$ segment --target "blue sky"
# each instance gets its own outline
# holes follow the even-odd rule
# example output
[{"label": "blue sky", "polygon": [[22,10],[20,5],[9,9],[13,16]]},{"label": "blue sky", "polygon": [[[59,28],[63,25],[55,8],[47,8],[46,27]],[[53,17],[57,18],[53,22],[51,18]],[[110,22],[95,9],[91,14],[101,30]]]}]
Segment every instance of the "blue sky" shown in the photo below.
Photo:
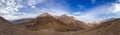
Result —
[{"label": "blue sky", "polygon": [[33,18],[45,12],[49,13],[50,14],[55,16],[59,16],[63,14],[68,14],[70,16],[74,16],[76,19],[87,22],[91,22],[100,21],[112,18],[120,18],[120,0],[0,0],[0,16],[1,16],[8,20],[13,20],[25,18]]}]

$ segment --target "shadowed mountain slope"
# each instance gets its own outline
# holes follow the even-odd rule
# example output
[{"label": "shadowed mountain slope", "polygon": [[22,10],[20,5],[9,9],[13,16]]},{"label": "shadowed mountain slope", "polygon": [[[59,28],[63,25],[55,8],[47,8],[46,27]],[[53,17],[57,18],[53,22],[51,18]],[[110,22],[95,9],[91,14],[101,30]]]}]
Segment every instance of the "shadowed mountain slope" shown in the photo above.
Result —
[{"label": "shadowed mountain slope", "polygon": [[66,14],[64,14],[59,17],[57,19],[68,25],[69,25],[75,28],[75,27],[78,28],[88,28],[86,24],[83,22],[74,18],[73,16],[69,16]]},{"label": "shadowed mountain slope", "polygon": [[28,29],[33,30],[41,31],[45,30],[54,31],[75,31],[84,29],[85,28],[81,27],[80,28],[75,26],[75,24],[67,24],[55,18],[49,14],[48,13],[44,13],[39,16],[30,21],[26,23],[20,24],[21,25]]}]

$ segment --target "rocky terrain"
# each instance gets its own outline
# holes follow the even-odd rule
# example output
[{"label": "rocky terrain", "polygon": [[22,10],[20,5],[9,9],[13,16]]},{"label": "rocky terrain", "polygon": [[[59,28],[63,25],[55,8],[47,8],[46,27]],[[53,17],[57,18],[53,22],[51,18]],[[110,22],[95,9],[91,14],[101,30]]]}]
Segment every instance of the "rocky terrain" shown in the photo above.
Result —
[{"label": "rocky terrain", "polygon": [[[44,31],[44,30],[47,30],[48,31],[49,30],[49,31],[78,31],[78,30],[82,30],[86,28],[83,25],[85,25],[84,22],[78,21],[66,15],[66,16],[62,16],[58,18],[56,18],[47,13],[44,13],[39,16],[33,19],[33,20],[31,20],[25,23],[22,23],[20,25],[26,28],[26,29],[34,30],[34,31]],[[64,19],[64,20],[60,20],[60,19]],[[67,19],[66,19],[67,18]],[[82,24],[83,24],[83,25]],[[80,25],[81,25],[81,26]]]},{"label": "rocky terrain", "polygon": [[101,23],[95,27],[90,29],[90,30],[83,33],[83,35],[120,35],[120,18],[115,18],[117,19],[108,20]]},{"label": "rocky terrain", "polygon": [[26,30],[11,23],[4,19],[5,18],[0,17],[0,35],[37,35],[37,33],[34,33],[28,30]]},{"label": "rocky terrain", "polygon": [[[0,18],[0,35],[120,35],[120,18],[116,18],[102,21],[103,22],[99,22],[99,24],[95,24],[93,27],[89,28],[88,29],[89,24],[87,24],[79,20],[75,19],[75,17],[69,16],[65,14],[57,17],[56,19],[56,17],[51,15],[47,13],[44,13],[35,18],[30,19],[26,19],[18,20],[10,22],[5,19],[1,17]],[[16,24],[17,23],[19,24]]]}]

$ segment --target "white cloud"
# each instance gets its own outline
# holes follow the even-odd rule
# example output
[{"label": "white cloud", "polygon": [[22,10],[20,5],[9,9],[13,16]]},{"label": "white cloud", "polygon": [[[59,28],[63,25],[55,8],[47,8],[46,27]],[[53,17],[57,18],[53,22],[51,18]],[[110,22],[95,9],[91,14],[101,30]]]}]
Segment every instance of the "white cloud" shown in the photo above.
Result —
[{"label": "white cloud", "polygon": [[16,3],[15,0],[8,0],[10,1],[6,0],[2,0],[0,1],[1,5],[0,4],[1,8],[0,6],[0,12],[3,13],[8,13],[18,11],[18,8],[23,7],[21,5]]},{"label": "white cloud", "polygon": [[[74,16],[79,19],[85,21],[91,22],[92,21],[93,22],[93,21],[96,21],[96,18],[97,20],[101,20],[101,18],[97,18],[99,14],[99,15],[107,12],[107,9],[106,6],[98,6],[98,7],[93,8],[93,9],[89,10],[86,13],[82,13],[78,11],[79,12],[69,13],[69,11],[67,11],[67,9],[65,9],[66,8],[66,6],[64,7],[62,5],[60,5],[60,3],[54,3],[53,1],[52,3],[48,3],[46,1],[47,7],[44,7],[44,8],[38,8],[36,6],[33,5],[37,5],[38,3],[42,3],[43,2],[43,0],[27,0],[28,2],[26,2],[28,4],[28,6],[31,6],[33,10],[35,10],[35,12],[37,12],[37,13],[24,13],[24,12],[19,12],[19,8],[22,8],[23,6],[21,3],[18,3],[18,2],[22,2],[17,0],[18,2],[15,2],[16,0],[11,0],[9,1],[8,0],[5,2],[5,0],[1,2],[0,2],[1,4],[0,5],[2,5],[2,7],[0,7],[0,11],[1,11],[0,14],[2,17],[4,17],[4,18],[9,20],[21,19],[21,18],[30,18],[33,17],[33,18],[37,16],[40,14],[44,13],[44,12],[47,12],[50,13],[51,15],[59,16],[63,14],[68,14],[68,15]],[[53,4],[59,4],[59,5],[53,5]],[[80,7],[83,7],[83,6],[80,6]],[[38,1],[36,2],[36,1]],[[4,4],[6,4],[4,5]],[[49,7],[47,8],[47,7]],[[81,14],[81,15],[80,15]],[[76,16],[77,15],[77,16]]]},{"label": "white cloud", "polygon": [[[13,20],[25,18],[31,18],[29,17],[33,18],[35,17],[38,16],[36,14],[32,14],[28,13],[27,14],[25,13],[21,13],[21,15],[19,15],[9,14],[3,15],[1,16],[8,20]],[[17,14],[18,14],[18,13],[17,12]],[[35,15],[36,15],[36,16],[35,16]]]},{"label": "white cloud", "polygon": [[44,8],[40,9],[38,8],[34,8],[37,13],[38,11],[38,14],[41,14],[46,12],[50,14],[55,16],[59,16],[63,14],[68,14],[68,11],[63,10],[58,8]]},{"label": "white cloud", "polygon": [[[47,12],[50,13],[51,15],[59,16],[68,12],[61,8],[62,7],[62,5],[59,5],[58,3],[54,3],[53,1],[52,3],[47,3],[46,1],[45,4],[47,4],[47,7],[43,7],[43,8],[38,8],[35,6],[34,5],[37,5],[38,3],[42,3],[43,2],[43,0],[26,0],[27,2],[25,2],[25,4],[24,3],[22,3],[23,1],[22,0],[0,0],[0,5],[1,7],[0,7],[0,16],[4,17],[5,19],[7,19],[7,20],[16,20],[16,19],[22,19],[22,18],[33,18],[39,15],[39,14],[42,14],[42,13]],[[31,13],[20,12],[19,9],[24,7],[27,7],[28,6],[29,7],[30,6],[32,11],[33,10],[33,12]],[[58,7],[54,7],[54,5],[53,4],[58,4],[59,6]],[[45,0],[44,0],[45,1]],[[17,2],[16,2],[17,1]],[[48,7],[48,8],[47,8]]]},{"label": "white cloud", "polygon": [[37,3],[41,3],[46,0],[27,0],[27,4],[32,7],[35,5],[39,4]]},{"label": "white cloud", "polygon": [[91,0],[92,2],[91,3],[93,4],[97,1],[95,0]]},{"label": "white cloud", "polygon": [[[59,3],[53,2],[56,0],[54,0],[43,2],[46,0],[39,2],[40,3],[44,2],[44,5],[46,7],[37,8],[36,6],[32,6],[32,7],[35,11],[36,12],[39,14],[41,14],[45,12],[46,12],[52,15],[59,16],[63,14],[68,14],[68,13],[67,9],[64,9],[67,8],[66,5],[63,7],[63,6],[60,1]],[[36,1],[37,1],[38,0],[36,0]],[[37,3],[36,2],[36,4],[37,4]],[[42,5],[41,4],[41,6],[42,6]]]},{"label": "white cloud", "polygon": [[83,13],[81,12],[74,12],[71,14],[75,15],[79,15]]},{"label": "white cloud", "polygon": [[115,12],[113,13],[120,12],[120,4],[117,4],[117,3],[113,5],[113,12]]},{"label": "white cloud", "polygon": [[93,22],[100,21],[112,18],[120,18],[120,4],[118,3],[114,3],[113,7],[111,4],[111,6],[105,5],[95,7],[89,10],[85,11],[87,13],[83,13],[80,15],[76,15],[78,16],[72,15],[74,16],[78,19],[83,21],[86,22],[91,22],[89,23]]},{"label": "white cloud", "polygon": [[100,17],[100,15],[107,14],[105,13],[109,12],[109,6],[105,5],[101,5],[103,6],[98,6],[89,10],[88,10],[84,13],[80,14],[82,15],[76,15],[78,16],[72,15],[74,16],[78,19],[85,22],[91,22],[89,23],[97,21],[101,21],[108,18],[108,17],[103,18],[105,17]]},{"label": "white cloud", "polygon": [[79,7],[79,9],[84,9],[86,8],[82,5],[78,5]]},{"label": "white cloud", "polygon": [[36,8],[36,6],[31,6],[31,8]]},{"label": "white cloud", "polygon": [[91,1],[95,2],[97,0],[91,0]]},{"label": "white cloud", "polygon": [[1,2],[0,7],[0,13],[8,13],[17,12],[19,10],[17,9],[22,7],[22,5],[16,3],[15,0],[0,0],[0,4]]},{"label": "white cloud", "polygon": [[120,0],[118,0],[119,1],[120,3]]},{"label": "white cloud", "polygon": [[[22,3],[19,3],[23,0],[0,0],[0,16],[1,16],[8,20],[12,20],[16,19],[27,18],[32,16],[36,14],[30,14],[32,15],[24,13],[20,12],[19,13],[19,8],[22,8],[24,6],[20,4]],[[17,2],[16,3],[16,1],[17,1]]]},{"label": "white cloud", "polygon": [[[22,7],[26,6],[21,4],[22,0],[0,0],[0,16],[4,17],[5,19],[12,20],[26,18],[33,18],[39,15],[40,14],[41,14],[45,12],[47,12],[51,14],[52,15],[59,16],[63,14],[69,14],[67,15],[72,16],[76,17],[76,18],[86,22],[91,22],[104,20],[102,19],[105,18],[103,19],[118,17],[119,16],[120,18],[119,10],[120,12],[120,4],[116,4],[113,6],[112,6],[111,10],[109,10],[109,6],[103,5],[104,6],[99,6],[89,10],[84,13],[79,12],[81,11],[70,13],[68,13],[70,12],[66,10],[68,9],[64,9],[68,7],[66,6],[62,7],[64,6],[59,3],[58,3],[50,2],[52,3],[44,2],[46,0],[27,0],[26,5],[27,6],[29,6],[33,9],[31,10],[35,10],[33,11],[37,13],[31,13],[19,12],[19,8],[24,8]],[[100,18],[99,19],[100,15],[105,14],[112,14],[113,13],[114,11],[116,15],[115,15],[112,17],[112,16]],[[43,1],[46,5],[46,7],[40,8],[36,7],[35,5],[39,4],[37,3],[42,3]],[[81,7],[79,8],[84,8],[84,6],[78,5],[79,6]],[[94,2],[96,2],[96,0],[91,0]],[[18,2],[15,2],[16,1]],[[54,5],[55,4],[57,5]],[[112,10],[112,13],[111,12]]]}]

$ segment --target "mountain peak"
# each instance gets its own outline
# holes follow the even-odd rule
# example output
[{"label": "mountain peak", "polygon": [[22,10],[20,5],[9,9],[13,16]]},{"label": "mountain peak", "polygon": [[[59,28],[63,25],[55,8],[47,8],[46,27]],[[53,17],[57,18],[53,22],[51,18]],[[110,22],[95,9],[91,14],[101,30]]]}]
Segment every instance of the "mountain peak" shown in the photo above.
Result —
[{"label": "mountain peak", "polygon": [[39,16],[37,17],[46,17],[47,16],[51,17],[53,16],[47,13],[44,13]]},{"label": "mountain peak", "polygon": [[68,14],[64,14],[59,17],[61,18],[72,18],[73,19],[75,17],[71,16],[66,15]]},{"label": "mountain peak", "polygon": [[62,16],[69,16],[67,14],[63,14]]},{"label": "mountain peak", "polygon": [[42,16],[47,16],[51,15],[47,13],[43,13],[43,14],[40,15]]},{"label": "mountain peak", "polygon": [[59,17],[63,18],[67,17],[65,18],[71,17],[66,14],[64,14]]}]

